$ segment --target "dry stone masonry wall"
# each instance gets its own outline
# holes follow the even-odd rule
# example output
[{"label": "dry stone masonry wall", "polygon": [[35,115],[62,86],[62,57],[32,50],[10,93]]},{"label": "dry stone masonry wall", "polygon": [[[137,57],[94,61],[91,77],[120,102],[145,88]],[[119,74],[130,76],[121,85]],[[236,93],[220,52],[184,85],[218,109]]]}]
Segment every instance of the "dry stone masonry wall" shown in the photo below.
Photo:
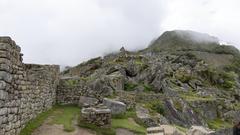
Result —
[{"label": "dry stone masonry wall", "polygon": [[51,108],[55,104],[56,100],[56,89],[58,84],[59,72],[59,66],[53,65],[43,65],[23,64],[22,59],[21,48],[15,44],[15,42],[9,37],[0,37],[0,135],[18,135],[22,129],[30,119],[34,118],[38,114]]}]

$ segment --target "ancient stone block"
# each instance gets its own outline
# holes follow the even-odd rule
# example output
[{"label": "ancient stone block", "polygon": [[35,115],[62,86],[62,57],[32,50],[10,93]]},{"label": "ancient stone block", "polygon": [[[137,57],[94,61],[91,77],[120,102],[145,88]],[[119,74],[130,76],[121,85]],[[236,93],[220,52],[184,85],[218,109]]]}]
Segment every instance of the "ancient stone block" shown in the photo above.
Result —
[{"label": "ancient stone block", "polygon": [[3,80],[10,83],[12,80],[12,75],[9,73],[4,71],[0,71],[0,80]]},{"label": "ancient stone block", "polygon": [[111,125],[111,110],[106,108],[107,107],[101,106],[97,106],[95,107],[83,108],[81,112],[82,116],[82,120],[86,121],[85,122],[93,124],[99,126],[104,127],[102,126],[107,127]]},{"label": "ancient stone block", "polygon": [[0,90],[0,100],[4,100],[8,98],[8,93],[6,91]]},{"label": "ancient stone block", "polygon": [[105,98],[104,97],[103,104],[106,106],[110,109],[111,109],[111,113],[114,114],[122,114],[126,112],[126,108],[127,108],[126,104],[122,103],[122,102],[109,99]]}]

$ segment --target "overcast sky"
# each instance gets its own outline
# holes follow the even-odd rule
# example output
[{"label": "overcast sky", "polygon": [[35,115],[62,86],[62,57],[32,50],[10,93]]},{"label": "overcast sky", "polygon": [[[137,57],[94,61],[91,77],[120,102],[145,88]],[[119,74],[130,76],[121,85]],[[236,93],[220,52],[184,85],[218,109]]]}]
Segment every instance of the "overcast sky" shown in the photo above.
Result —
[{"label": "overcast sky", "polygon": [[148,46],[149,42],[153,39],[161,35],[164,31],[178,29],[189,30],[193,30],[213,35],[224,41],[231,43],[240,48],[240,1],[238,0],[0,0],[0,36],[11,36],[21,47],[24,54],[24,62],[29,63],[49,64],[76,65],[90,58],[104,55],[106,53],[119,50],[123,46],[127,49],[132,50],[141,49]]}]

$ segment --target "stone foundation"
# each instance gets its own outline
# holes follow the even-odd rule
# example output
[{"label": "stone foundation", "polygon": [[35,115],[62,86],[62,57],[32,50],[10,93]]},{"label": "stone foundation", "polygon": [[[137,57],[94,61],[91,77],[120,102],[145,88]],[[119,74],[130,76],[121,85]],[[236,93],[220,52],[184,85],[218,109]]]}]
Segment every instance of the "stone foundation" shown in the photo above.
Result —
[{"label": "stone foundation", "polygon": [[111,110],[106,108],[107,107],[101,106],[97,106],[95,107],[83,108],[81,112],[82,116],[82,120],[83,120],[88,123],[93,124],[97,126],[104,127],[109,127],[111,124]]}]

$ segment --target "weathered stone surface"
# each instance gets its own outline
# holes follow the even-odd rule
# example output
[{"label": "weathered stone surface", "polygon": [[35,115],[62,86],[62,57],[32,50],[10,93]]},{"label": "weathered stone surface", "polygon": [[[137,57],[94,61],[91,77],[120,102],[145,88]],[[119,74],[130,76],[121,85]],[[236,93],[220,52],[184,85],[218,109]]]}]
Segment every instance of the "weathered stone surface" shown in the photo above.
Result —
[{"label": "weathered stone surface", "polygon": [[149,114],[149,111],[145,108],[139,105],[137,105],[136,108],[136,114],[138,119],[142,122],[148,127],[156,127],[158,125],[156,121],[157,120],[155,120],[152,118],[151,117]]},{"label": "weathered stone surface", "polygon": [[192,126],[188,132],[187,131],[187,135],[214,135],[215,133],[215,132],[205,128],[201,126]]},{"label": "weathered stone surface", "polygon": [[171,125],[162,125],[159,127],[163,128],[164,132],[164,135],[184,135],[186,134],[180,131],[175,127]]},{"label": "weathered stone surface", "polygon": [[92,106],[96,105],[99,101],[98,99],[90,97],[80,96],[79,102],[79,106],[83,107],[84,106]]},{"label": "weathered stone surface", "polygon": [[10,83],[12,79],[12,75],[9,73],[4,71],[0,71],[0,80],[2,80]]},{"label": "weathered stone surface", "polygon": [[6,91],[0,90],[0,100],[3,100],[8,99],[8,93]]},{"label": "weathered stone surface", "polygon": [[126,106],[127,105],[119,101],[117,101],[110,99],[104,98],[103,100],[103,104],[109,108],[110,110],[111,108],[111,113],[114,114],[121,114],[125,113],[127,108]]},{"label": "weathered stone surface", "polygon": [[98,105],[98,106],[86,108],[83,108],[81,111],[82,120],[88,123],[94,124],[98,126],[105,127],[109,127],[111,124],[111,110],[104,106],[100,105]]}]

